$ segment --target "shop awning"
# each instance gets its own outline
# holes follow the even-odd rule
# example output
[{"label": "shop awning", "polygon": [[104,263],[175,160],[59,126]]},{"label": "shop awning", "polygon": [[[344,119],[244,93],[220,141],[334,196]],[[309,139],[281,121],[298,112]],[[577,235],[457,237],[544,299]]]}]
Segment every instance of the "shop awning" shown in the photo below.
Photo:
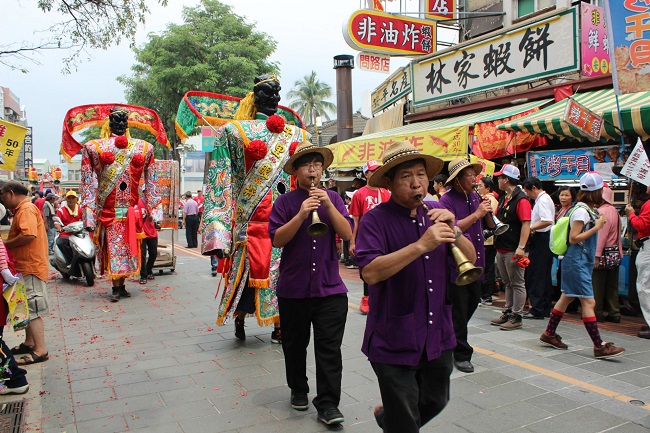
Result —
[{"label": "shop awning", "polygon": [[[645,140],[650,137],[650,92],[642,92],[620,95],[619,100],[623,124],[621,128],[617,111],[616,100],[613,89],[606,89],[597,91],[579,93],[573,96],[573,99],[604,118],[605,122],[600,141],[605,142],[611,140],[620,141],[620,134],[611,124],[622,129],[627,135],[638,136]],[[517,120],[499,125],[497,129],[535,133],[554,138],[596,141],[574,127],[567,124],[563,119],[567,101],[563,100]]]},{"label": "shop awning", "polygon": [[466,156],[468,152],[468,129],[476,124],[506,118],[524,112],[552,101],[549,99],[540,101],[528,102],[520,105],[478,112],[455,117],[412,124],[354,138],[327,146],[334,152],[334,159],[332,168],[360,167],[368,160],[375,159],[380,161],[385,148],[394,141],[403,140],[408,140],[425,153],[437,156],[447,161],[458,157]]}]

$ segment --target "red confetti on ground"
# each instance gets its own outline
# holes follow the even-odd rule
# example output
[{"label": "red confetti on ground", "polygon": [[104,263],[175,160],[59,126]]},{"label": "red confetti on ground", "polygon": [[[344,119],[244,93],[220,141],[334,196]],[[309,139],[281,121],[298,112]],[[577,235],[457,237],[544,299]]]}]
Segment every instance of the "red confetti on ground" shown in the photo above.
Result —
[{"label": "red confetti on ground", "polygon": [[246,395],[247,397],[247,393],[245,392],[241,392],[241,395],[245,397]]}]

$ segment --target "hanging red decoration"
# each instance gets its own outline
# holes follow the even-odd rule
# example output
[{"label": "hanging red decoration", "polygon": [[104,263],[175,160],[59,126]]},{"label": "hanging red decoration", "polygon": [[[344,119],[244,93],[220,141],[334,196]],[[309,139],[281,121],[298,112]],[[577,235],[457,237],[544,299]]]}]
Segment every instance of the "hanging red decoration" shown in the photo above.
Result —
[{"label": "hanging red decoration", "polygon": [[111,165],[115,161],[115,157],[113,153],[111,152],[103,152],[100,157],[100,159],[103,165],[108,166],[106,165]]},{"label": "hanging red decoration", "polygon": [[124,136],[117,136],[115,140],[115,146],[121,149],[125,149],[128,145],[128,139]]},{"label": "hanging red decoration", "polygon": [[144,157],[141,155],[143,154],[137,154],[133,156],[131,163],[133,167],[138,168],[142,167],[144,164]]},{"label": "hanging red decoration", "polygon": [[268,147],[264,141],[257,139],[259,140],[252,140],[245,149],[245,153],[246,157],[254,161],[262,160],[266,155],[268,151]]},{"label": "hanging red decoration", "polygon": [[301,142],[295,141],[291,143],[289,150],[289,156],[293,156],[297,147],[300,143]]},{"label": "hanging red decoration", "polygon": [[266,121],[266,125],[268,130],[273,133],[279,133],[283,131],[285,126],[285,122],[283,118],[281,116],[277,115],[271,115]]}]

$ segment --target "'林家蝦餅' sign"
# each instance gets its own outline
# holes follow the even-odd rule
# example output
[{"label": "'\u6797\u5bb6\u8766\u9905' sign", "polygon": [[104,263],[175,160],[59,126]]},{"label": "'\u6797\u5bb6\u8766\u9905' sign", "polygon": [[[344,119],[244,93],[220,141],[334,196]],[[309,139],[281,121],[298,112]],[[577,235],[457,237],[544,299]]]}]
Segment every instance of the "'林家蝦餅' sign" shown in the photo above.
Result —
[{"label": "'\u6797\u5bb6\u8766\u9905' sign", "polygon": [[449,49],[438,55],[430,56],[412,64],[412,80],[414,105],[419,105],[436,102],[478,92],[535,80],[579,69],[577,42],[576,10],[571,8],[552,16],[519,27],[509,28],[481,40]]}]

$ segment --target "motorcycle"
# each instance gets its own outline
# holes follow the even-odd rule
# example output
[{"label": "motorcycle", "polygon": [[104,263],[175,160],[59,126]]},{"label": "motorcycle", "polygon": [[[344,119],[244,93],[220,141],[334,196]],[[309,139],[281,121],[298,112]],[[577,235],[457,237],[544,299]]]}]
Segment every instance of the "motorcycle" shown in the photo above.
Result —
[{"label": "motorcycle", "polygon": [[[54,253],[50,259],[50,263],[56,270],[60,272],[64,279],[72,277],[85,278],[87,286],[93,286],[95,275],[94,267],[96,251],[94,243],[92,239],[92,235],[84,229],[82,221],[76,221],[62,228],[62,232],[69,233],[68,239],[73,253],[72,261],[69,262],[55,241],[54,248]],[[55,217],[55,222],[61,224],[61,220]]]}]

